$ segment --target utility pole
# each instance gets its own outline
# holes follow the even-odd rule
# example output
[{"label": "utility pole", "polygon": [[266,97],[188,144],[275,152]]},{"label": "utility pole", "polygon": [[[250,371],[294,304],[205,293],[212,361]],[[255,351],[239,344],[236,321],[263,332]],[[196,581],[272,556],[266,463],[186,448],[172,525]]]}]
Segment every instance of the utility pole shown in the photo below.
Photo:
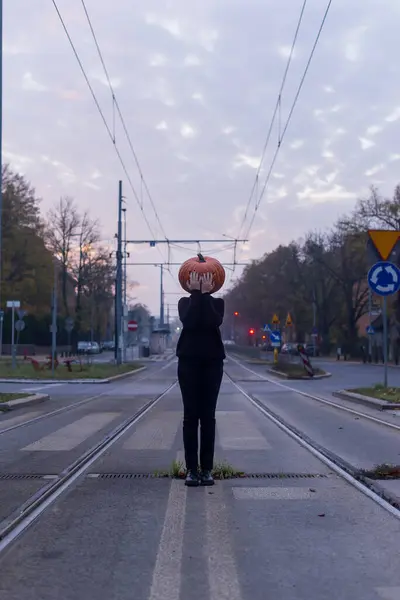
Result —
[{"label": "utility pole", "polygon": [[120,344],[121,340],[122,312],[122,200],[122,182],[120,179],[119,183],[118,206],[118,231],[117,236],[116,271],[115,294],[115,356],[116,362],[119,366],[122,361],[121,348]]},{"label": "utility pole", "polygon": [[313,291],[313,332],[314,336],[313,343],[313,352],[314,358],[316,355],[316,345],[317,341],[316,330],[316,297],[315,288]]},{"label": "utility pole", "polygon": [[[368,296],[368,300],[369,324],[369,328],[373,327],[372,326],[372,291],[370,287],[368,286],[369,295]],[[372,336],[369,332],[368,335],[368,362],[371,363],[372,361]]]},{"label": "utility pole", "polygon": [[[0,166],[1,172],[0,179],[1,177],[0,186],[0,311],[2,308],[2,267],[3,263],[2,230],[3,197],[2,192],[3,187],[2,174],[2,165],[3,167],[2,158],[3,122],[3,0],[0,0]],[[0,347],[2,353],[3,323],[3,316],[1,317],[0,336]]]},{"label": "utility pole", "polygon": [[160,325],[159,325],[161,329],[164,325],[164,298],[163,279],[163,272],[164,266],[162,263],[160,266]]},{"label": "utility pole", "polygon": [[125,321],[127,306],[127,254],[126,231],[126,225],[127,227],[126,218],[126,208],[121,208],[124,215],[124,241],[123,264],[123,304],[122,327],[123,351],[123,355],[122,359],[125,364],[127,357],[127,333],[125,330]]},{"label": "utility pole", "polygon": [[57,268],[57,259],[54,259],[54,278],[53,289],[52,312],[52,378],[55,374],[56,347],[57,335],[57,288],[57,277],[58,273]]}]

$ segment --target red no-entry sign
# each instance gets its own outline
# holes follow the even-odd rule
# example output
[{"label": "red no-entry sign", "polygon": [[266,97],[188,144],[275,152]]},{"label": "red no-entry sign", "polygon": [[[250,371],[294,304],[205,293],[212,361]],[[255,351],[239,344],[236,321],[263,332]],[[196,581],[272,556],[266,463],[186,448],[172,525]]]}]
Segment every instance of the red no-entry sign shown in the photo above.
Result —
[{"label": "red no-entry sign", "polygon": [[129,320],[127,326],[129,331],[136,331],[138,327],[138,323],[136,321],[132,320],[130,322]]}]

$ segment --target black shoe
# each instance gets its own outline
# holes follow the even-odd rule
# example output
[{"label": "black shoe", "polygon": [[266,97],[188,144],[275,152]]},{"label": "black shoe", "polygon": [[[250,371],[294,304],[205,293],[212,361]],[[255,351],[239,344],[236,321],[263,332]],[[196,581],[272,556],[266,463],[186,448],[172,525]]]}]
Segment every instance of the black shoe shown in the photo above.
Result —
[{"label": "black shoe", "polygon": [[197,471],[192,470],[188,470],[185,481],[185,485],[191,487],[196,487],[200,485],[199,477],[198,476]]},{"label": "black shoe", "polygon": [[215,483],[213,478],[212,473],[210,470],[202,470],[200,476],[201,485],[207,486],[211,486]]}]

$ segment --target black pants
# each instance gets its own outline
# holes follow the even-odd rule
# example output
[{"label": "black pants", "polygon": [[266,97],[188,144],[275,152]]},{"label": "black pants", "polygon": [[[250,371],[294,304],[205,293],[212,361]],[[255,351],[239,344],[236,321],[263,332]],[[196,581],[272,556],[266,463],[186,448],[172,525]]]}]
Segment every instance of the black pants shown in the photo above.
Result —
[{"label": "black pants", "polygon": [[183,433],[186,466],[188,470],[198,470],[198,427],[200,421],[200,467],[205,470],[212,470],[213,466],[215,438],[215,414],[217,401],[223,375],[223,361],[219,360],[202,361],[189,359],[179,359],[178,368],[178,379],[181,390],[184,408]]}]

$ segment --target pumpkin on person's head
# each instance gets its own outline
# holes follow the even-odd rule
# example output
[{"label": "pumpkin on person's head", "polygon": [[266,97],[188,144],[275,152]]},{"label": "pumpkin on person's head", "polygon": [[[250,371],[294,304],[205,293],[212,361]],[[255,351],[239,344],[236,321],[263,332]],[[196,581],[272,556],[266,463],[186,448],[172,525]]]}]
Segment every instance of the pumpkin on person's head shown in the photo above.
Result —
[{"label": "pumpkin on person's head", "polygon": [[180,284],[185,291],[189,292],[187,285],[191,272],[197,272],[200,277],[208,273],[212,273],[213,277],[213,288],[211,293],[214,293],[221,289],[225,281],[225,271],[222,265],[217,259],[199,254],[195,257],[191,258],[187,260],[181,265],[178,276]]}]

